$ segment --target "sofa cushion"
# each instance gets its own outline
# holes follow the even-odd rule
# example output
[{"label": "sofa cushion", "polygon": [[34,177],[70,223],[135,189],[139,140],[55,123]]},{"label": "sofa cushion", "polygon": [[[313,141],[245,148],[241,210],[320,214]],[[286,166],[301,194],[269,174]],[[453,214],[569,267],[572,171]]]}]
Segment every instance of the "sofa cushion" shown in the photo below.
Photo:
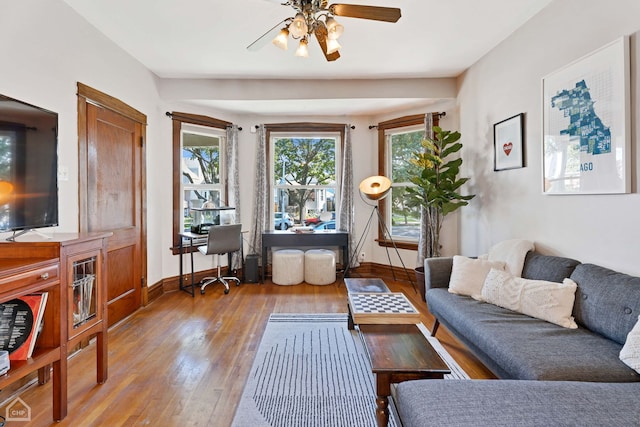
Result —
[{"label": "sofa cushion", "polygon": [[580,261],[568,258],[548,255],[544,255],[531,251],[526,256],[522,274],[523,278],[538,280],[544,280],[552,282],[561,282],[566,278],[570,277],[576,266],[580,264]]},{"label": "sofa cushion", "polygon": [[527,240],[517,239],[501,241],[490,248],[487,259],[491,261],[503,261],[506,265],[505,270],[517,277],[521,276],[525,259],[528,252],[536,249],[533,243]]},{"label": "sofa cushion", "polygon": [[620,353],[620,359],[627,365],[636,371],[640,373],[640,316],[636,324],[628,335],[625,343]]},{"label": "sofa cushion", "polygon": [[534,280],[514,277],[507,272],[494,269],[491,269],[486,278],[482,291],[482,300],[526,315],[550,322],[566,328],[578,328],[572,316],[576,286],[575,282],[567,278],[561,283],[539,280]]},{"label": "sofa cushion", "polygon": [[624,344],[628,334],[634,326],[640,313],[640,277],[635,277],[592,264],[579,264],[570,277],[578,284],[573,314],[577,323],[620,344]]},{"label": "sofa cushion", "polygon": [[449,380],[420,380],[400,383],[395,390],[395,403],[404,427],[449,426],[589,426],[624,426],[637,425],[640,418],[640,406],[636,403],[640,393],[640,383],[628,384],[618,384],[583,382],[561,382],[474,380],[469,381]]},{"label": "sofa cushion", "polygon": [[621,382],[640,381],[640,375],[620,361],[619,355],[622,345],[584,328],[568,329],[503,308],[490,304],[477,301],[469,297],[452,294],[445,289],[438,288],[427,291],[426,297],[429,311],[457,336],[462,337],[465,344],[472,343],[470,347],[486,365],[502,378],[510,379],[592,381],[601,382]]},{"label": "sofa cushion", "polygon": [[449,292],[461,295],[468,295],[475,299],[481,300],[482,288],[486,277],[489,271],[493,268],[504,270],[506,263],[499,261],[492,261],[477,259],[473,259],[457,255],[453,257],[453,265],[450,278],[449,287]]}]

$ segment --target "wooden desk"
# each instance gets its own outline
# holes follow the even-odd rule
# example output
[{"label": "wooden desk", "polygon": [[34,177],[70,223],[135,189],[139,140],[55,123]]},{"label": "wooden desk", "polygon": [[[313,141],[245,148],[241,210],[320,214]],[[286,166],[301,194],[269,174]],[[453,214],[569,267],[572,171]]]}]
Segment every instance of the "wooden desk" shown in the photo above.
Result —
[{"label": "wooden desk", "polygon": [[342,248],[343,256],[343,268],[347,272],[349,261],[349,236],[348,232],[335,230],[320,231],[312,233],[296,233],[292,231],[269,230],[262,233],[262,269],[261,280],[264,284],[266,273],[266,269],[268,262],[268,250],[273,247],[286,247],[290,248],[315,246],[316,247],[337,246]]},{"label": "wooden desk", "polygon": [[391,393],[391,384],[410,380],[427,379],[442,379],[444,375],[450,373],[450,369],[433,348],[416,325],[394,325],[359,325],[359,331],[370,359],[372,367],[372,371],[376,377],[376,417],[378,426],[385,427],[388,423],[388,397]]}]

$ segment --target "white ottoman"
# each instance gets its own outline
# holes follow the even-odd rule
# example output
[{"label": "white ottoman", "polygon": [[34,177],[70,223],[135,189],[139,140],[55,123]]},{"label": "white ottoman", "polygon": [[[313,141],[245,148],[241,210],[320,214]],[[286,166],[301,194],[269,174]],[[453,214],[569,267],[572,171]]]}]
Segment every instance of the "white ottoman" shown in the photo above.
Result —
[{"label": "white ottoman", "polygon": [[304,279],[306,283],[314,285],[327,285],[336,282],[336,266],[335,255],[333,251],[325,249],[312,249],[305,252],[305,270]]},{"label": "white ottoman", "polygon": [[284,249],[280,250],[274,251],[272,255],[272,282],[279,285],[294,285],[302,283],[304,280],[304,251],[293,249]]}]

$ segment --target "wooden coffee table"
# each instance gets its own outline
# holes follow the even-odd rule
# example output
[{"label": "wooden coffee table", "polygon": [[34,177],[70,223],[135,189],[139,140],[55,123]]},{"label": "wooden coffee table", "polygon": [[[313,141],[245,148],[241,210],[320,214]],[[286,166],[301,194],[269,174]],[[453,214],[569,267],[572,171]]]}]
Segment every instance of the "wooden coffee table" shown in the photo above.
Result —
[{"label": "wooden coffee table", "polygon": [[376,377],[376,417],[378,426],[386,427],[388,423],[388,399],[391,393],[391,384],[405,381],[423,379],[442,379],[444,375],[450,373],[450,369],[433,348],[415,324],[391,324],[385,325],[375,324],[357,325],[372,365],[372,371]]},{"label": "wooden coffee table", "polygon": [[[373,278],[365,279],[349,278],[344,280],[348,293],[348,329],[354,329],[356,323],[372,366],[372,371],[376,377],[376,417],[378,426],[388,426],[388,399],[391,394],[391,384],[410,380],[427,379],[440,379],[451,372],[449,368],[432,347],[416,325],[420,320],[420,313],[406,298],[403,294],[391,292],[382,279]],[[390,310],[380,308],[377,302],[372,303],[375,307],[363,308],[358,298],[368,296],[378,297],[383,300],[402,297],[401,306],[408,302],[408,307],[397,310],[395,306]]]}]

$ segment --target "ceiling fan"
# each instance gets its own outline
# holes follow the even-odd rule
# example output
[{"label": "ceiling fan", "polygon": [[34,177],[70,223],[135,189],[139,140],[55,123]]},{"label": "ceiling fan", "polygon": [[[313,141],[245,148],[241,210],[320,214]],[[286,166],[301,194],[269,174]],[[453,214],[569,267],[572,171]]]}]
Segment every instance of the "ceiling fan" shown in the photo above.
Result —
[{"label": "ceiling fan", "polygon": [[[296,11],[295,16],[284,19],[247,47],[248,50],[253,51],[260,49],[271,40],[273,44],[283,49],[287,49],[289,36],[300,42],[296,52],[296,56],[308,57],[308,40],[314,35],[328,61],[336,61],[340,56],[339,51],[341,47],[337,41],[345,28],[335,20],[335,16],[356,18],[389,22],[397,22],[401,16],[401,10],[396,8],[335,3],[328,6],[328,0],[287,0],[281,5],[290,6]],[[280,2],[283,0],[270,0]]]}]

